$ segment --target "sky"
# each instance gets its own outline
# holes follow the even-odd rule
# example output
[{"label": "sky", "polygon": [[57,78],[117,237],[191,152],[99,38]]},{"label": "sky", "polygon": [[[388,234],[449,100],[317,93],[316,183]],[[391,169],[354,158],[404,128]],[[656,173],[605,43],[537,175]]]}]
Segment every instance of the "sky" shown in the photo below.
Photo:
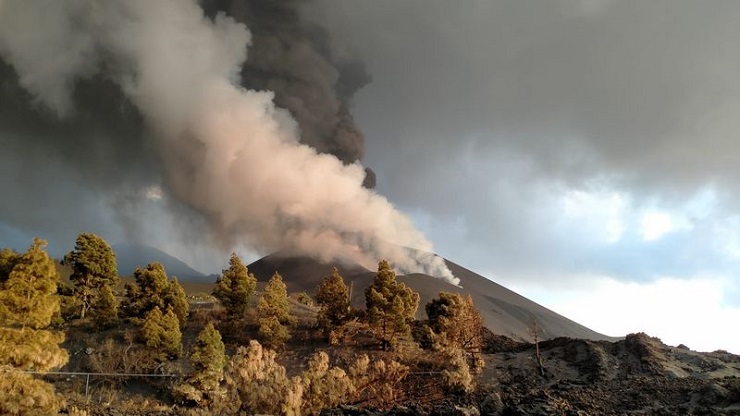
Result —
[{"label": "sky", "polygon": [[[286,106],[306,132],[304,120],[345,119],[344,106],[351,112],[352,155],[375,172],[377,199],[356,188],[362,171],[319,158],[324,173],[307,170],[299,176],[336,179],[346,190],[331,207],[333,215],[317,222],[323,228],[349,198],[369,198],[384,214],[368,211],[359,217],[389,217],[405,231],[389,237],[396,241],[413,241],[603,334],[618,336],[642,330],[672,345],[684,344],[693,349],[740,351],[740,334],[731,330],[740,319],[740,201],[737,196],[740,171],[740,50],[739,3],[734,1],[634,0],[509,0],[452,2],[439,0],[317,0],[300,11],[300,18],[319,27],[320,48],[296,48],[279,60],[266,52],[264,61],[250,62],[268,42],[259,42],[259,19],[245,22],[253,40],[229,21],[206,33],[218,41],[225,32],[237,51],[246,44],[247,65],[262,70],[277,60],[312,69],[301,85],[349,86],[330,100],[325,90],[280,93],[294,76],[244,86],[276,91],[277,110],[260,94],[260,102],[281,141],[290,142],[295,129],[279,109]],[[50,239],[52,251],[64,252],[81,229],[95,230],[111,241],[135,239],[155,245],[208,273],[223,268],[228,248],[254,259],[285,243],[264,236],[296,223],[293,210],[270,216],[277,208],[258,209],[251,206],[299,207],[301,200],[273,200],[275,188],[250,188],[249,200],[234,199],[239,190],[212,191],[211,175],[229,179],[228,172],[205,170],[202,190],[178,189],[178,176],[199,169],[187,142],[172,141],[162,127],[184,113],[151,111],[151,100],[129,90],[139,79],[122,70],[90,84],[74,81],[104,70],[88,63],[119,55],[121,63],[170,55],[150,53],[146,41],[140,50],[69,29],[67,20],[45,25],[59,30],[54,39],[70,39],[75,60],[54,60],[56,72],[37,71],[53,61],[22,52],[25,46],[46,40],[45,33],[16,39],[0,27],[1,93],[17,98],[0,104],[0,138],[6,151],[0,157],[0,192],[13,196],[1,205],[0,241],[13,246],[38,234]],[[376,231],[387,223],[356,230],[350,220],[332,225],[340,252],[346,245],[345,235],[361,235],[351,243],[374,249],[387,234]],[[213,59],[223,65],[200,68],[193,76],[215,73],[230,80],[240,60],[219,49]],[[323,201],[338,198],[307,182],[312,209],[324,210]],[[325,235],[301,216],[299,223],[314,237]],[[267,170],[272,157],[243,160]],[[183,122],[182,129],[196,136],[206,129]],[[110,34],[91,19],[90,34]],[[223,210],[211,201],[228,202],[239,210]],[[311,113],[309,107],[334,109],[330,115]],[[0,20],[10,17],[6,3],[0,1]],[[279,161],[284,168],[314,164],[285,161]],[[316,239],[305,237],[305,245],[294,249],[316,246]],[[12,70],[29,75],[13,82]],[[96,101],[105,90],[107,107]],[[267,214],[271,227],[258,227]],[[61,140],[29,140],[52,135]],[[136,75],[148,64],[127,70]]]},{"label": "sky", "polygon": [[433,242],[438,253],[602,333],[615,336],[642,330],[672,345],[684,344],[699,350],[725,349],[740,353],[740,332],[722,329],[740,320],[740,221],[737,196],[740,171],[740,51],[735,40],[740,39],[740,3],[729,1],[511,1],[326,2],[313,16],[328,25],[338,51],[361,56],[374,80],[354,98],[354,116],[367,137],[367,164],[378,172],[378,190],[410,215]]}]

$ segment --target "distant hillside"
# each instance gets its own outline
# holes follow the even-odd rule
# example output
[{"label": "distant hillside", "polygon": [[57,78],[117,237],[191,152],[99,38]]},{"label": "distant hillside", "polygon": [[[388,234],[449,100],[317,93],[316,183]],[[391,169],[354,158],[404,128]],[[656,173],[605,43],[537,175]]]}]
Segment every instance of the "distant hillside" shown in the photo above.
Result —
[{"label": "distant hillside", "polygon": [[[567,337],[595,340],[613,340],[617,339],[596,332],[548,309],[490,280],[446,259],[448,267],[461,281],[461,287],[457,287],[437,278],[422,274],[413,274],[398,277],[399,281],[404,282],[420,294],[421,300],[417,315],[418,319],[426,319],[424,305],[442,291],[470,294],[483,317],[487,327],[497,334],[528,341],[530,337],[528,333],[533,319],[536,319],[544,339]],[[265,281],[276,271],[280,272],[290,292],[305,291],[311,293],[332,270],[333,265],[323,264],[309,258],[272,254],[254,262],[247,267],[261,281]],[[348,285],[353,284],[352,302],[355,307],[365,308],[364,290],[372,283],[375,273],[359,266],[339,265],[338,268]]]},{"label": "distant hillside", "polygon": [[136,268],[143,267],[152,262],[160,262],[166,269],[168,276],[175,276],[180,280],[186,281],[190,280],[203,281],[211,278],[194,269],[182,261],[156,248],[144,245],[128,244],[116,244],[112,246],[117,258],[119,274],[123,276],[131,276]]}]

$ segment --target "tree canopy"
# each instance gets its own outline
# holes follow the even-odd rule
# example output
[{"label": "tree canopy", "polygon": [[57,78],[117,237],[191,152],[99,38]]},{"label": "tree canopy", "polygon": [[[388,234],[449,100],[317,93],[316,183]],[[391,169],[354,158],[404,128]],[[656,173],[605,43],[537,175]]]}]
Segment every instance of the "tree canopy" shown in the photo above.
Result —
[{"label": "tree canopy", "polygon": [[280,274],[276,272],[272,277],[266,286],[262,295],[258,303],[257,311],[259,319],[259,332],[261,340],[273,348],[281,347],[289,338],[288,327],[295,324],[296,318],[292,315],[286,286],[283,282]]},{"label": "tree canopy", "polygon": [[[4,249],[0,255],[0,328],[0,371],[9,370],[30,370],[44,372],[64,365],[68,360],[68,353],[60,346],[64,340],[64,334],[48,329],[53,316],[60,308],[59,298],[56,294],[58,278],[58,274],[54,263],[43,249],[46,244],[44,240],[36,239],[24,254],[18,254]],[[51,385],[30,375],[11,371],[0,377],[0,414],[56,414],[61,402]]]},{"label": "tree canopy", "polygon": [[160,359],[164,359],[172,357],[179,357],[182,353],[182,335],[177,317],[173,311],[169,308],[164,315],[159,308],[155,306],[152,310],[148,312],[141,328],[143,337],[147,346],[157,350],[160,354]]},{"label": "tree canopy", "polygon": [[382,349],[387,349],[392,346],[398,336],[410,332],[410,322],[414,319],[419,303],[419,294],[413,291],[403,283],[397,281],[395,273],[387,261],[383,260],[379,264],[377,272],[373,282],[365,291],[367,314],[368,322],[375,335],[381,342]]},{"label": "tree canopy", "polygon": [[[104,239],[92,233],[83,233],[78,235],[74,249],[64,257],[64,263],[72,267],[70,279],[74,285],[74,295],[80,302],[80,318],[85,318],[87,313],[97,302],[100,296],[100,292],[103,287],[111,288],[118,284],[119,279],[117,269],[116,256],[112,249]],[[103,314],[107,314],[111,311],[102,311]]]},{"label": "tree canopy", "polygon": [[229,263],[229,268],[222,271],[222,274],[218,277],[212,294],[218,299],[225,308],[229,317],[234,318],[243,317],[248,308],[251,298],[255,291],[257,281],[254,275],[248,272],[247,268],[236,254],[232,252]]},{"label": "tree canopy", "polygon": [[482,317],[475,307],[471,296],[457,293],[441,292],[438,298],[432,300],[424,306],[429,319],[429,325],[434,335],[433,340],[436,345],[443,348],[447,347],[458,348],[470,352],[479,352],[481,347],[483,323]]},{"label": "tree canopy", "polygon": [[189,358],[193,371],[186,381],[175,388],[177,394],[187,400],[192,401],[200,406],[207,407],[214,401],[224,397],[225,392],[221,385],[224,378],[224,369],[228,361],[225,351],[225,347],[220,334],[212,323],[208,323],[199,334]]},{"label": "tree canopy", "polygon": [[135,283],[125,284],[126,297],[122,305],[125,315],[136,320],[141,320],[150,311],[157,307],[161,310],[171,309],[178,319],[180,327],[184,327],[189,310],[189,305],[183,289],[175,277],[168,281],[165,269],[158,261],[148,264],[146,268],[137,268],[134,273]]},{"label": "tree canopy", "polygon": [[13,264],[7,277],[2,278],[3,283],[0,292],[0,322],[3,326],[39,329],[49,326],[52,316],[60,309],[60,302],[56,295],[58,279],[58,274],[53,260],[49,258],[43,248],[46,244],[45,240],[35,239],[28,251],[20,255],[6,257],[5,264]]},{"label": "tree canopy", "polygon": [[349,294],[349,290],[338,270],[334,268],[331,275],[326,278],[316,290],[316,302],[321,308],[318,315],[318,323],[328,337],[333,330],[343,325],[347,321],[351,314]]}]

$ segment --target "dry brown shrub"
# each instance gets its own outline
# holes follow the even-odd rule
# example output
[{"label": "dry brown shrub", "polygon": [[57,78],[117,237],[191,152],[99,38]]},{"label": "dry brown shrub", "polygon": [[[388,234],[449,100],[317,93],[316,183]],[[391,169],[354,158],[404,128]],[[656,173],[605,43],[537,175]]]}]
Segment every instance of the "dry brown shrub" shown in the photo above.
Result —
[{"label": "dry brown shrub", "polygon": [[0,356],[3,363],[21,369],[28,370],[45,371],[66,364],[69,357],[68,352],[59,346],[63,342],[65,337],[64,333],[46,330],[36,330],[29,328],[0,328]]},{"label": "dry brown shrub", "polygon": [[72,406],[67,409],[67,414],[70,416],[89,416],[90,413],[87,410],[79,408],[75,406]]},{"label": "dry brown shrub", "polygon": [[[121,344],[110,338],[106,338],[101,344],[91,347],[92,353],[87,356],[87,366],[88,371],[96,373],[113,373],[136,374],[145,374],[154,373],[158,366],[157,353],[141,345],[133,343],[130,339],[127,344]],[[125,384],[126,378],[117,378],[117,382]]]},{"label": "dry brown shrub", "polygon": [[57,414],[59,409],[63,404],[63,399],[55,393],[52,385],[36,378],[29,374],[23,373],[17,370],[7,366],[0,366],[0,375],[0,414],[7,415],[44,415]]},{"label": "dry brown shrub", "polygon": [[353,395],[355,390],[352,381],[343,369],[329,366],[329,356],[323,351],[312,356],[309,361],[307,370],[301,376],[303,387],[303,414],[310,415],[317,415],[322,409],[334,407],[344,402],[349,396]]},{"label": "dry brown shrub", "polygon": [[218,321],[218,312],[212,309],[198,308],[196,309],[191,309],[190,314],[188,320],[188,324],[194,327],[198,328],[202,328],[210,322]]},{"label": "dry brown shrub", "polygon": [[303,388],[300,377],[288,378],[285,368],[276,362],[276,352],[262,347],[259,342],[252,340],[247,348],[240,347],[230,361],[225,375],[227,388],[233,397],[224,401],[225,406],[231,405],[236,408],[228,408],[220,409],[224,413],[236,413],[240,411],[250,414],[262,413],[295,416],[299,416],[302,403]]},{"label": "dry brown shrub", "polygon": [[119,386],[111,385],[101,385],[90,388],[89,400],[93,403],[91,407],[96,410],[95,414],[98,414],[97,410],[102,408],[111,409],[102,414],[129,415],[170,414],[172,406],[171,403],[165,403],[154,397],[149,393],[135,393],[120,390]]},{"label": "dry brown shrub", "polygon": [[371,361],[367,355],[362,355],[351,365],[348,372],[354,388],[353,400],[362,401],[372,400],[387,404],[393,403],[400,392],[399,386],[402,380],[408,375],[409,371],[408,367],[394,360],[387,361],[380,359]]},{"label": "dry brown shrub", "polygon": [[469,393],[475,388],[475,378],[472,372],[465,352],[460,349],[453,349],[448,352],[449,364],[449,368],[442,371],[442,378],[448,391],[455,393]]}]

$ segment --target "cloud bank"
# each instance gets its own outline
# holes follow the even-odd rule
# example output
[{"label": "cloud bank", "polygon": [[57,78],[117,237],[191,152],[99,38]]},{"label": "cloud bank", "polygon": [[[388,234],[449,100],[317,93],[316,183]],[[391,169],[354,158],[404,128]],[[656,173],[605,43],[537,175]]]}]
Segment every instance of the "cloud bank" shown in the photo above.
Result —
[{"label": "cloud bank", "polygon": [[[740,17],[740,5],[722,1],[598,1],[555,0],[549,2],[506,0],[460,4],[438,1],[325,2],[311,12],[314,19],[329,28],[334,49],[366,61],[375,81],[357,95],[355,117],[368,138],[367,162],[378,170],[378,189],[422,223],[442,254],[497,279],[545,282],[585,274],[610,275],[622,280],[646,281],[665,276],[693,276],[704,270],[731,276],[740,272],[737,255],[728,255],[728,246],[738,237],[738,140],[740,105],[740,53],[735,44],[740,32],[734,21]],[[643,239],[643,215],[666,214],[676,226],[656,239]],[[572,205],[590,205],[576,216]]]}]

